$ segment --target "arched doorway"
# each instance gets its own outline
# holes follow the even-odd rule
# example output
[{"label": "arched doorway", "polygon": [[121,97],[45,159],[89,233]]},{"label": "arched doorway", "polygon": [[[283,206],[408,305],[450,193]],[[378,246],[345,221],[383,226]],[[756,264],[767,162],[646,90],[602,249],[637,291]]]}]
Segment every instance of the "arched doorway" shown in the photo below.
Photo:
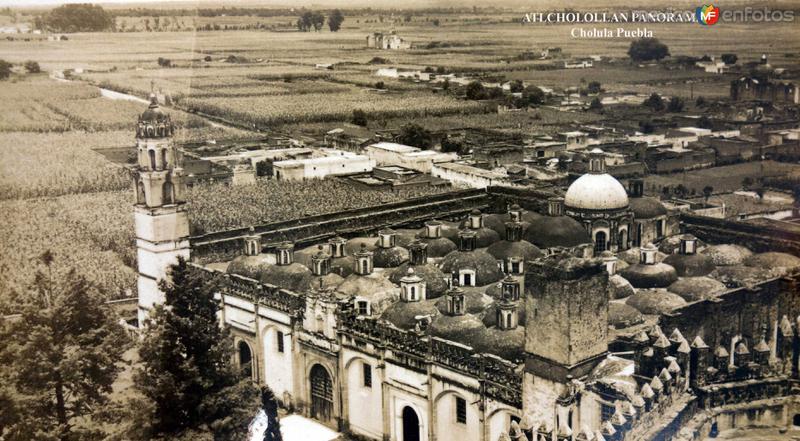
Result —
[{"label": "arched doorway", "polygon": [[242,377],[247,378],[252,378],[252,352],[248,344],[244,341],[240,341],[238,345],[238,350],[239,366]]},{"label": "arched doorway", "polygon": [[607,244],[606,233],[603,231],[598,231],[595,235],[595,253],[601,253],[607,249]]},{"label": "arched doorway", "polygon": [[317,363],[312,368],[310,372],[311,417],[327,423],[331,418],[333,413],[333,387],[331,379],[326,369]]},{"label": "arched doorway", "polygon": [[420,424],[419,419],[415,411],[411,407],[407,406],[402,409],[403,441],[420,441]]}]

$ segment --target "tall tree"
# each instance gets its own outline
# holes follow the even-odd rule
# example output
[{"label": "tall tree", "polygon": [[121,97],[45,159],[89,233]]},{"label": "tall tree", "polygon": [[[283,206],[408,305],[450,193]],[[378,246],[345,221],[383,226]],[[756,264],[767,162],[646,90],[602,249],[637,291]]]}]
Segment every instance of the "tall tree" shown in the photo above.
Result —
[{"label": "tall tree", "polygon": [[344,16],[339,9],[334,9],[331,13],[328,19],[328,23],[329,29],[333,32],[337,32],[341,27],[342,22],[345,20]]},{"label": "tall tree", "polygon": [[148,410],[151,423],[149,436],[162,436],[170,438],[196,432],[212,432],[215,439],[224,440],[244,439],[248,423],[258,408],[258,392],[249,378],[241,378],[232,362],[233,347],[228,328],[220,327],[217,316],[218,304],[214,297],[218,284],[217,279],[210,279],[191,269],[182,258],[170,269],[170,281],[160,281],[160,287],[165,294],[165,304],[157,306],[152,314],[139,352],[143,367],[134,376],[135,387],[153,404]]},{"label": "tall tree", "polygon": [[[129,343],[127,336],[97,288],[72,269],[62,280],[53,280],[49,275],[42,272],[37,273],[33,292],[21,297],[20,319],[6,322],[0,331],[0,365],[5,366],[0,375],[3,387],[0,391],[0,437],[6,441],[29,440],[62,440],[95,439],[104,436],[100,423],[105,420],[101,412],[108,403],[112,385],[121,369],[122,355]],[[51,254],[45,253],[41,261],[49,266],[53,263]]]},{"label": "tall tree", "polygon": [[311,23],[315,30],[316,31],[320,31],[324,24],[325,20],[325,18],[323,14],[319,12],[313,12],[311,16]]}]

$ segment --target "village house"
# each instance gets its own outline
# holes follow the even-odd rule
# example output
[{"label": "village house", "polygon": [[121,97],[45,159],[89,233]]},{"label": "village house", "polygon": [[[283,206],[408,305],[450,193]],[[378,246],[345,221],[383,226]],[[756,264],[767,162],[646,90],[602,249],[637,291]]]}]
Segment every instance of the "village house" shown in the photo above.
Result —
[{"label": "village house", "polygon": [[365,149],[365,154],[373,160],[379,165],[397,165],[424,173],[431,173],[432,167],[436,164],[455,161],[459,156],[455,153],[445,153],[432,150],[423,150],[419,148],[391,142],[380,142],[368,145]]}]

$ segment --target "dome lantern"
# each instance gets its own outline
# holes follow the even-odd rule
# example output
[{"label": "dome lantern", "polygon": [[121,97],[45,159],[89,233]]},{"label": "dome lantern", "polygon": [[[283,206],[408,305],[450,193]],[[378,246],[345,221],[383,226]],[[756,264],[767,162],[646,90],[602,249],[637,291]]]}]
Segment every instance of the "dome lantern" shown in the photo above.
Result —
[{"label": "dome lantern", "polygon": [[396,242],[396,234],[393,230],[389,229],[385,229],[378,232],[379,240],[379,247],[386,249],[394,247]]},{"label": "dome lantern", "polygon": [[411,265],[423,265],[427,263],[427,249],[428,245],[426,243],[416,240],[408,246],[410,254],[410,261]]},{"label": "dome lantern", "polygon": [[694,235],[687,234],[680,237],[680,253],[684,255],[691,255],[696,254],[697,248],[697,239]]},{"label": "dome lantern", "polygon": [[521,222],[522,220],[523,211],[521,207],[517,204],[513,204],[509,209],[508,214],[509,212],[509,217],[512,222]]},{"label": "dome lantern", "polygon": [[596,148],[591,150],[589,154],[589,173],[598,174],[602,174],[606,173],[605,164],[605,154],[600,148]]},{"label": "dome lantern", "polygon": [[338,235],[328,240],[328,242],[330,249],[330,253],[333,258],[338,258],[345,257],[346,253],[345,246],[348,240]]},{"label": "dome lantern", "polygon": [[415,273],[413,268],[408,268],[406,275],[400,279],[401,295],[401,300],[405,302],[416,302],[426,299],[426,284],[424,280]]},{"label": "dome lantern", "polygon": [[330,273],[331,263],[331,256],[324,251],[323,245],[318,245],[318,252],[312,256],[312,274],[316,276],[325,276]]},{"label": "dome lantern", "polygon": [[261,235],[255,234],[253,226],[251,227],[247,236],[244,237],[244,242],[245,248],[244,255],[249,256],[257,256],[261,251]]},{"label": "dome lantern", "polygon": [[446,292],[445,297],[446,297],[447,315],[454,316],[466,315],[465,304],[465,299],[464,292],[459,286],[454,286]]},{"label": "dome lantern", "polygon": [[459,251],[466,252],[470,251],[474,251],[476,247],[476,233],[471,230],[461,230],[458,235],[459,239]]},{"label": "dome lantern", "polygon": [[514,221],[505,223],[506,231],[506,241],[511,242],[518,242],[522,240],[523,226],[521,222],[517,221]]},{"label": "dome lantern", "polygon": [[657,249],[652,243],[648,243],[648,244],[640,249],[640,263],[644,265],[652,265],[656,264],[656,259]]},{"label": "dome lantern", "polygon": [[294,260],[294,245],[290,242],[282,242],[276,246],[275,252],[276,256],[277,265],[282,266],[287,266],[292,264]]},{"label": "dome lantern", "polygon": [[436,239],[441,237],[442,222],[435,221],[429,221],[425,222],[425,234],[426,238],[432,239]]},{"label": "dome lantern", "polygon": [[517,301],[520,299],[520,282],[509,275],[501,281],[501,285],[502,299],[506,300],[510,300]]},{"label": "dome lantern", "polygon": [[469,216],[468,222],[469,228],[473,230],[477,230],[483,228],[483,216],[479,209],[473,209]]},{"label": "dome lantern", "polygon": [[354,272],[359,275],[364,276],[371,274],[373,270],[373,253],[366,248],[366,244],[362,243],[359,251],[354,254],[355,261],[355,265]]}]

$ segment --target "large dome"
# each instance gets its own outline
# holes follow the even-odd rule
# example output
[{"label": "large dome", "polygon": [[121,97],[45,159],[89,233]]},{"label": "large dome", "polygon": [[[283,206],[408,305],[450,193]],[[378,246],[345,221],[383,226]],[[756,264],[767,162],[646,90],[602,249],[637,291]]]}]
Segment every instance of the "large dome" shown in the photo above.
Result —
[{"label": "large dome", "polygon": [[608,174],[589,173],[582,176],[570,185],[566,193],[564,202],[566,207],[584,210],[602,210],[623,209],[629,206],[629,201],[627,193],[623,186],[613,177]]}]

